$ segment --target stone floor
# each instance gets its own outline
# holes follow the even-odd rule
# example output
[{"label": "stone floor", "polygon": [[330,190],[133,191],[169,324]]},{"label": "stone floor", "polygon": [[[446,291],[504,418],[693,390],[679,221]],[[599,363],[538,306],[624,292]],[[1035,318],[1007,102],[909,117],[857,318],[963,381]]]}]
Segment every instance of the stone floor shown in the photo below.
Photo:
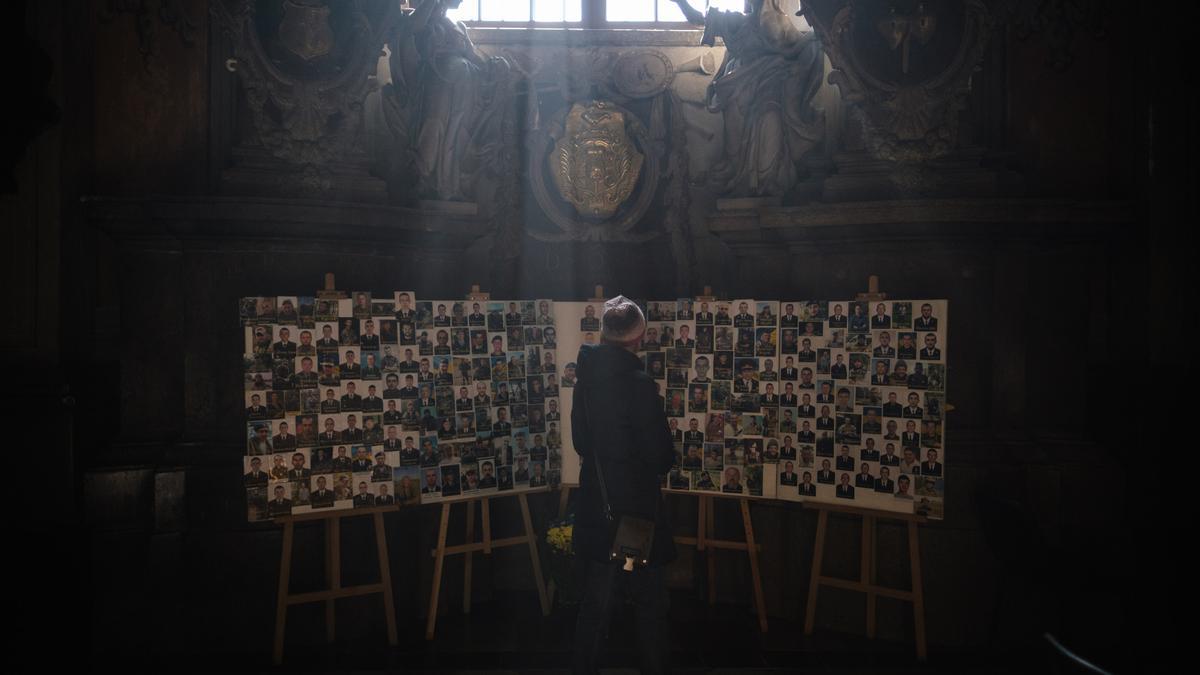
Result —
[{"label": "stone floor", "polygon": [[[323,643],[323,619],[319,606],[291,610],[284,669],[302,671],[369,672],[400,669],[414,673],[511,673],[548,675],[568,672],[574,610],[558,608],[547,619],[540,616],[535,600],[520,593],[510,598],[476,605],[469,616],[453,610],[440,617],[434,641],[421,640],[422,625],[400,625],[401,644],[396,648],[387,647],[381,629],[340,636],[333,646]],[[1044,672],[1038,667],[998,666],[977,655],[941,653],[933,649],[929,663],[917,663],[912,644],[867,640],[863,636],[827,633],[804,636],[801,624],[773,618],[768,633],[760,633],[754,616],[746,606],[710,606],[682,593],[672,598],[672,657],[678,674],[794,673],[854,675],[879,672],[906,674],[944,673],[985,674]],[[630,612],[626,607],[614,617],[603,664],[607,674],[636,673]],[[262,664],[266,653],[248,656],[244,665]]]}]

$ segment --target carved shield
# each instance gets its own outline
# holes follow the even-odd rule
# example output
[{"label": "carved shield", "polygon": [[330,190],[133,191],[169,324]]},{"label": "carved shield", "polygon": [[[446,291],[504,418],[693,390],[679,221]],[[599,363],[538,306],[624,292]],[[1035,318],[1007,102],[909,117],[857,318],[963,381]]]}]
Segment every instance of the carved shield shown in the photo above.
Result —
[{"label": "carved shield", "polygon": [[332,49],[334,42],[334,33],[328,22],[331,9],[320,2],[299,2],[292,0],[286,0],[283,4],[284,12],[278,31],[281,43],[287,50],[306,61],[328,54]]},{"label": "carved shield", "polygon": [[561,197],[573,206],[580,215],[588,220],[601,221],[610,218],[631,195],[637,183],[644,159],[629,137],[624,113],[605,101],[592,101],[586,104],[575,103],[567,116],[562,137],[558,139],[548,159],[550,171]]}]

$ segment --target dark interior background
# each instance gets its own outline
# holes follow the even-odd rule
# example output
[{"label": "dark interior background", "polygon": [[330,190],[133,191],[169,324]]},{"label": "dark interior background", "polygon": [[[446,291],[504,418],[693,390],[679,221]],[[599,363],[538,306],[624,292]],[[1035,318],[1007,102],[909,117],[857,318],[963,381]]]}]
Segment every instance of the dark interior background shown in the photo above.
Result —
[{"label": "dark interior background", "polygon": [[[1025,653],[1046,629],[1110,668],[1137,670],[1175,642],[1189,526],[1183,521],[1194,485],[1194,327],[1196,92],[1184,20],[1150,3],[1018,1],[988,3],[998,21],[962,111],[963,136],[1007,186],[983,192],[943,186],[929,195],[857,186],[842,198],[797,199],[761,213],[721,211],[703,189],[692,189],[682,239],[670,247],[666,233],[646,244],[539,241],[521,231],[546,224],[531,200],[524,221],[505,224],[397,204],[367,168],[346,178],[341,193],[306,194],[244,176],[253,155],[254,124],[211,0],[76,3],[55,0],[6,6],[6,108],[3,272],[10,306],[0,337],[9,365],[3,394],[9,453],[11,477],[16,637],[33,654],[70,645],[73,659],[126,666],[266,665],[272,633],[280,528],[245,523],[240,436],[238,297],[314,291],[330,271],[344,290],[413,288],[426,297],[462,295],[476,282],[497,297],[587,298],[599,283],[609,292],[659,299],[698,294],[706,284],[723,297],[846,297],[863,290],[871,273],[893,297],[947,297],[951,313],[946,519],[920,529],[931,652],[983,659]],[[803,617],[816,516],[794,505],[754,505],[771,616],[794,621]],[[388,517],[398,609],[415,651],[429,583],[435,511],[428,508]],[[515,548],[476,565],[476,603],[530,601],[526,559]],[[823,632],[859,634],[864,622],[862,597],[825,590],[817,620]],[[858,521],[836,518],[826,566],[848,577],[858,574]],[[751,614],[748,565],[732,553],[718,564],[720,601]],[[880,580],[903,585],[907,578],[905,538],[900,525],[880,525]],[[376,575],[369,531],[346,532],[347,584]],[[344,633],[383,639],[377,598],[346,603]],[[296,588],[320,585],[319,529],[300,530]],[[862,150],[850,114],[813,180],[839,186],[838,154]],[[880,638],[911,641],[912,614],[905,604],[880,601]],[[699,595],[705,567],[686,550],[671,571],[673,589]],[[498,45],[480,37],[481,50],[621,49],[602,35],[586,43]],[[316,609],[293,610],[289,645],[321,631]],[[441,611],[458,615],[460,567],[449,564]],[[694,504],[675,497],[680,533],[694,530]],[[507,505],[493,511],[499,528],[514,528],[519,518]],[[555,496],[534,500],[539,525],[557,508]],[[741,534],[731,505],[717,526],[732,538]],[[494,253],[503,236],[516,236],[515,258]],[[666,208],[657,202],[640,227],[655,229]],[[681,53],[699,48],[697,35],[666,44]],[[980,506],[1005,500],[1014,510],[998,514]],[[1033,31],[1013,17],[1038,16]]]}]

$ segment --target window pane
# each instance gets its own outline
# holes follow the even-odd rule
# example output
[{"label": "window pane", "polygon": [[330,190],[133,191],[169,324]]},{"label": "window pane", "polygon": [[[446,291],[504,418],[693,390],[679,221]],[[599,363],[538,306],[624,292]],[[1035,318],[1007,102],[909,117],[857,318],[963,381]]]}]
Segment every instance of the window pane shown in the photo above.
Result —
[{"label": "window pane", "polygon": [[745,0],[710,0],[709,6],[717,9],[740,12],[745,12]]},{"label": "window pane", "polygon": [[582,22],[582,4],[583,0],[565,0],[565,21],[572,22]]},{"label": "window pane", "polygon": [[658,11],[657,20],[661,22],[685,22],[686,20],[682,12],[676,3],[671,0],[658,0]]},{"label": "window pane", "polygon": [[643,22],[653,22],[655,18],[655,4],[650,0],[606,0],[606,20],[612,22],[632,21]]},{"label": "window pane", "polygon": [[530,3],[526,0],[481,0],[481,21],[503,21],[530,22]]},{"label": "window pane", "polygon": [[479,0],[463,0],[462,4],[457,9],[447,9],[446,16],[455,21],[474,21],[478,20]]},{"label": "window pane", "polygon": [[533,0],[533,20],[539,22],[577,22],[582,20],[582,0]]}]

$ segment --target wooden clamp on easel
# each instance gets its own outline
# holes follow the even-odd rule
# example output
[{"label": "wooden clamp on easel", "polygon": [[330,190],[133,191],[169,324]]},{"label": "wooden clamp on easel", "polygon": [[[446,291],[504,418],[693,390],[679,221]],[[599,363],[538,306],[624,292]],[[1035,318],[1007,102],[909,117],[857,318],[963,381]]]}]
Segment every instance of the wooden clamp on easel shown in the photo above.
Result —
[{"label": "wooden clamp on easel", "polygon": [[[756,541],[750,510],[750,500],[744,497],[739,499],[744,533],[744,541],[716,539],[714,529],[715,495],[699,494],[697,537],[674,536],[675,543],[697,547],[697,551],[710,551],[706,557],[708,592],[708,601],[710,605],[716,603],[716,560],[711,551],[718,549],[746,551],[749,558],[756,611],[761,632],[767,632],[768,625],[758,557],[761,547]],[[694,301],[715,303],[717,299],[712,293],[711,286],[705,286],[702,294],[696,297]]]},{"label": "wooden clamp on easel", "polygon": [[[873,510],[833,504],[805,502],[805,507],[818,509],[818,519],[804,629],[805,635],[811,635],[814,628],[818,592],[821,585],[866,593],[867,598],[866,619],[866,631],[868,639],[874,639],[876,632],[876,596],[883,596],[911,602],[913,606],[916,650],[918,660],[925,662],[927,655],[919,539],[917,524],[927,522],[927,518],[916,514]],[[858,581],[821,575],[829,512],[852,514],[862,517],[862,551],[860,563],[860,577]],[[910,565],[911,589],[907,591],[878,585],[876,581],[876,525],[878,519],[900,520],[907,523],[907,529]],[[877,275],[870,275],[868,279],[868,292],[856,294],[859,301],[877,301],[886,299],[886,294],[879,291]]]},{"label": "wooden clamp on easel", "polygon": [[[274,522],[283,526],[283,532],[273,652],[273,663],[279,666],[282,661],[287,612],[290,605],[325,601],[326,638],[331,644],[335,638],[335,602],[339,598],[379,593],[383,594],[388,641],[391,646],[398,646],[397,628],[386,535],[383,525],[383,513],[399,510],[397,505],[388,505],[351,510],[319,511],[276,517]],[[341,586],[340,519],[370,515],[373,519],[381,578],[380,583],[346,587]],[[325,520],[325,567],[328,590],[291,594],[289,588],[295,522]],[[318,293],[322,298],[344,297],[344,293],[335,290],[333,273],[326,273],[324,290]]]},{"label": "wooden clamp on easel", "polygon": [[[435,632],[442,575],[446,556],[464,554],[464,572],[463,613],[469,615],[471,608],[471,590],[474,552],[480,551],[489,556],[495,548],[524,545],[529,547],[535,582],[543,615],[548,615],[550,610],[549,599],[543,577],[537,543],[537,537],[534,533],[526,492],[477,496],[466,500],[442,502],[440,521],[436,547],[430,551],[435,560],[425,638],[432,641]],[[490,500],[503,497],[516,496],[521,509],[523,525],[522,535],[494,540],[491,535]],[[464,544],[447,546],[447,539],[450,510],[454,503],[465,503],[467,508]],[[481,541],[475,543],[475,502],[481,504],[482,536]],[[490,294],[480,291],[479,285],[472,285],[466,300],[490,301]]]}]

